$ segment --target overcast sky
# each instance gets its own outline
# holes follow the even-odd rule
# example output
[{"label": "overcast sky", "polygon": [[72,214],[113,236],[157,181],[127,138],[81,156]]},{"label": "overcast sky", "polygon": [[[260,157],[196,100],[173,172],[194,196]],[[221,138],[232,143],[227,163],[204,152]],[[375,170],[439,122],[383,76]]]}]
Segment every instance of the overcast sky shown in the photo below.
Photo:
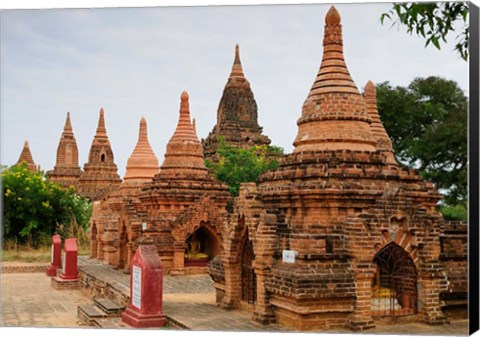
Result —
[{"label": "overcast sky", "polygon": [[[79,163],[83,168],[96,129],[100,107],[105,109],[106,125],[119,173],[123,177],[127,160],[137,141],[139,120],[143,115],[147,120],[150,143],[161,163],[166,145],[177,124],[181,91],[188,90],[190,97],[191,116],[196,119],[199,138],[205,138],[216,123],[217,107],[234,60],[234,45],[239,42],[244,72],[251,84],[258,106],[259,123],[275,145],[281,146],[289,154],[297,131],[296,120],[301,116],[301,108],[316,75],[321,61],[324,18],[330,4],[305,5],[184,7],[33,10],[10,10],[1,12],[1,164],[12,165],[18,160],[24,141],[28,139],[34,160],[45,170],[53,169],[58,144],[68,110],[71,114],[73,129],[79,150]],[[378,17],[392,6],[386,3],[369,4],[336,4],[342,18],[345,59],[353,79],[361,91],[368,80],[376,82],[390,81],[394,85],[407,86],[414,78],[434,75],[457,81],[468,95],[468,64],[453,51],[456,34],[450,35],[449,43],[439,51],[432,47],[424,48],[425,41],[389,24],[381,25]]]}]

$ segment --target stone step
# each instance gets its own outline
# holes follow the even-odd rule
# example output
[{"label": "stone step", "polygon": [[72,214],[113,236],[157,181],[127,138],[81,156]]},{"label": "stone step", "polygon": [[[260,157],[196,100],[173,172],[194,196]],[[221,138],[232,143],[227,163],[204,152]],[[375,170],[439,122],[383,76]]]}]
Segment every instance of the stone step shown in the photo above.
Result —
[{"label": "stone step", "polygon": [[131,328],[130,326],[120,320],[122,319],[118,317],[108,317],[106,318],[98,318],[94,320],[94,326],[98,328],[111,329],[126,329]]},{"label": "stone step", "polygon": [[77,317],[83,322],[89,325],[90,326],[94,326],[94,320],[99,318],[103,318],[107,317],[107,314],[94,304],[86,304],[82,305],[77,306]]},{"label": "stone step", "polygon": [[124,311],[125,307],[124,305],[119,304],[113,300],[108,298],[95,298],[94,301],[95,304],[110,317],[120,316],[123,311]]}]

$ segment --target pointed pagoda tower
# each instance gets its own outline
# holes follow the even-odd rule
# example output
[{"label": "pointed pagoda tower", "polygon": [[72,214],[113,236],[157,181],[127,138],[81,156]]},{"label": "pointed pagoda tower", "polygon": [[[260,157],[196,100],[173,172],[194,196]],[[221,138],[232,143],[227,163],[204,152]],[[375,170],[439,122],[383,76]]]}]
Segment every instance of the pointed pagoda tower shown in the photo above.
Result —
[{"label": "pointed pagoda tower", "polygon": [[88,162],[84,166],[84,170],[79,179],[79,185],[78,190],[80,194],[85,196],[93,201],[101,199],[122,182],[117,172],[117,167],[114,161],[114,157],[108,137],[105,125],[104,111],[101,107],[97,130],[90,149]]},{"label": "pointed pagoda tower", "polygon": [[124,182],[129,182],[142,183],[150,181],[158,173],[159,167],[158,159],[150,145],[147,132],[147,121],[142,117],[140,121],[138,141],[132,153],[127,162],[126,171],[124,178]]},{"label": "pointed pagoda tower", "polygon": [[235,50],[235,56],[234,61],[230,75],[224,89],[217,112],[217,123],[206,139],[202,141],[205,158],[215,160],[220,137],[224,139],[226,143],[236,147],[247,148],[256,145],[271,144],[270,139],[261,133],[263,129],[258,123],[258,111],[256,102],[248,80],[245,77],[240,59],[239,50],[239,45],[237,44]]},{"label": "pointed pagoda tower", "polygon": [[25,141],[24,144],[22,151],[16,165],[20,165],[25,162],[27,165],[29,170],[33,172],[39,171],[40,170],[39,166],[36,165],[34,161],[30,150],[29,147],[28,141]]},{"label": "pointed pagoda tower", "polygon": [[50,180],[59,184],[67,188],[70,186],[76,187],[78,184],[78,180],[82,172],[78,164],[78,149],[74,135],[69,112],[67,112],[67,116],[63,132],[61,136],[57,150],[56,164],[53,170],[47,172],[47,176]]},{"label": "pointed pagoda tower", "polygon": [[[413,170],[394,165],[389,161],[393,151],[375,110],[371,84],[367,86],[365,100],[351,78],[344,60],[340,16],[333,5],[326,14],[323,59],[315,81],[303,106],[293,153],[283,156],[279,168],[260,175],[257,184],[242,184],[224,231],[224,250],[221,258],[211,265],[210,274],[216,283],[218,306],[229,309],[237,307],[241,301],[255,301],[253,318],[264,323],[276,322],[294,329],[304,331],[347,326],[354,330],[364,330],[375,326],[375,317],[418,314],[430,323],[445,321],[439,305],[443,268],[439,259],[441,248],[439,235],[442,231],[442,217],[435,207],[441,197],[430,182],[425,181]],[[383,292],[390,294],[387,303],[399,302],[399,307],[383,311],[376,303],[385,300]],[[253,283],[247,276],[253,273],[256,277]],[[395,284],[387,283],[393,278],[400,281]]]},{"label": "pointed pagoda tower", "polygon": [[[196,134],[194,123],[190,120],[189,95],[185,90],[181,95],[179,119],[175,130],[166,147],[165,157],[158,174],[156,174],[152,182],[145,185],[139,195],[140,203],[139,213],[144,212],[148,214],[145,218],[148,228],[143,231],[141,240],[148,240],[156,244],[166,272],[184,273],[190,262],[196,267],[205,268],[207,262],[219,253],[221,245],[221,229],[227,201],[231,198],[227,186],[219,182],[210,174],[205,165],[202,146]],[[201,241],[202,253],[198,255],[199,259],[194,259],[187,261],[185,248],[188,244],[188,239],[193,232],[198,232],[198,237]]]},{"label": "pointed pagoda tower", "polygon": [[368,81],[365,88],[364,96],[367,108],[368,115],[370,116],[372,122],[370,126],[373,135],[376,141],[376,148],[380,151],[385,154],[387,164],[398,165],[398,164],[395,158],[392,142],[385,129],[380,119],[377,107],[377,101],[376,86],[372,81]]},{"label": "pointed pagoda tower", "polygon": [[298,133],[294,143],[294,153],[322,150],[346,150],[375,151],[375,140],[370,130],[371,119],[367,113],[364,100],[357,87],[351,77],[344,59],[341,17],[333,6],[325,17],[325,28],[323,44],[324,48],[321,65],[313,85],[303,105],[301,118],[297,121]]}]

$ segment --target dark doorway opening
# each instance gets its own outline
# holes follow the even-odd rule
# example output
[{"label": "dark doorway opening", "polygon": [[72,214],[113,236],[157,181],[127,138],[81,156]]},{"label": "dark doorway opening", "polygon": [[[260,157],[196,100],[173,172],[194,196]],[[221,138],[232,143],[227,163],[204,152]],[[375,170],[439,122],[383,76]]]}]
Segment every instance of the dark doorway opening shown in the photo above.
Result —
[{"label": "dark doorway opening", "polygon": [[378,252],[372,261],[377,265],[377,270],[372,283],[372,316],[381,317],[394,317],[417,314],[417,271],[414,262],[408,253],[401,247],[395,243],[391,242]]},{"label": "dark doorway opening", "polygon": [[253,266],[253,262],[255,258],[252,241],[250,241],[247,234],[244,242],[241,262],[242,264],[241,268],[242,292],[242,300],[250,304],[255,304],[257,295],[256,290],[256,275]]}]

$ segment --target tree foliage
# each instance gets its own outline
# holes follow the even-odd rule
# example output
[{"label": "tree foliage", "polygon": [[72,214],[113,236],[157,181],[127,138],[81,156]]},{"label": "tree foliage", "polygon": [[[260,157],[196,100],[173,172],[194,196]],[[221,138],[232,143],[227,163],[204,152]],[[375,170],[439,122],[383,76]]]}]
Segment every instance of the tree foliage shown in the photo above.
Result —
[{"label": "tree foliage", "polygon": [[283,149],[279,147],[263,145],[259,146],[254,146],[247,149],[238,148],[231,146],[221,139],[217,153],[219,157],[218,163],[206,159],[206,166],[212,170],[217,179],[225,183],[229,186],[229,190],[232,195],[238,195],[240,184],[244,182],[256,182],[259,176],[266,171],[278,168],[279,164],[277,158],[283,154]]},{"label": "tree foliage", "polygon": [[66,237],[71,226],[79,226],[86,230],[92,209],[91,204],[88,200],[75,194],[75,189],[71,187],[65,190],[58,185],[46,179],[43,172],[32,172],[28,170],[27,165],[25,163],[21,165],[2,170],[4,211],[3,223],[5,239],[15,239],[22,243],[29,243],[36,246],[44,239],[49,238],[54,232]]},{"label": "tree foliage", "polygon": [[468,16],[469,10],[467,2],[434,2],[430,3],[395,3],[390,11],[382,14],[380,18],[382,25],[387,18],[393,21],[393,25],[397,23],[407,26],[407,32],[411,34],[415,33],[426,39],[425,47],[432,43],[437,49],[441,49],[441,42],[447,42],[447,35],[451,32],[455,31],[454,25],[458,22],[462,23],[463,27],[461,33],[455,37],[457,41],[455,49],[464,60],[468,60],[468,45],[469,31]]},{"label": "tree foliage", "polygon": [[383,123],[393,142],[397,158],[401,161],[419,169],[421,175],[435,183],[436,187],[445,191],[445,202],[450,205],[466,205],[467,191],[467,170],[468,166],[467,145],[467,138],[468,100],[464,93],[458,86],[456,82],[437,77],[416,78],[408,87],[392,87],[389,82],[384,82],[377,87],[378,110]]}]

